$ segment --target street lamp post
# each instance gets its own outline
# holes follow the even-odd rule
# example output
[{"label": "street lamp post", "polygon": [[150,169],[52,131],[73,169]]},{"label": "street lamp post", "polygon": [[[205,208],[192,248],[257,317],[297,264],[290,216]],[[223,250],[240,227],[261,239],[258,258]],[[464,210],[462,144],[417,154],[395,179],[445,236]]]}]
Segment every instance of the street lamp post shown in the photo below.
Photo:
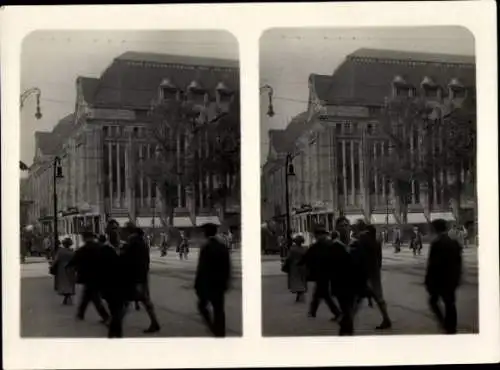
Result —
[{"label": "street lamp post", "polygon": [[42,116],[40,106],[41,90],[37,87],[33,87],[23,92],[20,97],[20,111],[24,107],[24,103],[28,97],[32,95],[32,94],[36,94],[37,99],[37,103],[35,117],[38,120],[42,118]]},{"label": "street lamp post", "polygon": [[260,92],[261,94],[264,90],[268,90],[268,97],[269,101],[268,106],[268,110],[267,114],[269,117],[273,117],[275,114],[273,107],[273,103],[272,102],[274,91],[272,87],[269,85],[267,84],[260,87]]},{"label": "street lamp post", "polygon": [[63,178],[61,162],[61,158],[57,156],[54,158],[53,165],[53,213],[54,211],[53,218],[54,225],[53,229],[54,249],[54,255],[57,250],[58,246],[58,208],[57,201],[58,203],[57,194],[57,179]]},{"label": "street lamp post", "polygon": [[389,198],[387,193],[387,191],[385,195],[386,197],[386,225],[388,229],[389,223]]},{"label": "street lamp post", "polygon": [[[23,92],[20,96],[20,111],[24,107],[24,103],[28,97],[32,95],[32,94],[36,94],[37,100],[37,102],[35,116],[36,119],[39,120],[42,118],[42,112],[41,114],[40,103],[41,91],[38,87],[33,87]],[[28,167],[24,162],[20,161],[20,169],[24,171],[28,170]]]},{"label": "street lamp post", "polygon": [[291,242],[290,212],[289,201],[289,182],[288,178],[291,176],[295,176],[293,164],[291,163],[292,159],[292,154],[287,154],[285,161],[285,199],[286,229],[285,227],[287,242],[288,247]]}]

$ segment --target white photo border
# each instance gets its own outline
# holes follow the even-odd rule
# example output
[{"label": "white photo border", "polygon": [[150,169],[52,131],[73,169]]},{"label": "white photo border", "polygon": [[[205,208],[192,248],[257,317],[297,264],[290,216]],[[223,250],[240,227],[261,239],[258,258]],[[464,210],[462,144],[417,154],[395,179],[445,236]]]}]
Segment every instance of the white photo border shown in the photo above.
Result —
[{"label": "white photo border", "polygon": [[[400,365],[497,362],[500,358],[499,279],[497,124],[497,55],[495,3],[491,1],[468,1],[464,2],[401,2],[197,5],[59,6],[8,7],[0,14],[2,58],[2,214],[3,354],[5,368],[10,369],[130,368],[263,367],[282,366]],[[20,339],[19,191],[19,127],[20,61],[22,40],[33,30],[166,30],[226,30],[236,36],[239,42],[242,110],[242,195],[243,337],[220,339],[167,338],[110,340],[104,339]],[[260,204],[259,169],[259,39],[264,30],[275,28],[325,28],[394,27],[400,26],[464,26],[475,36],[478,113],[478,161],[479,263],[479,334],[448,336],[312,337],[262,338],[261,333]]]}]

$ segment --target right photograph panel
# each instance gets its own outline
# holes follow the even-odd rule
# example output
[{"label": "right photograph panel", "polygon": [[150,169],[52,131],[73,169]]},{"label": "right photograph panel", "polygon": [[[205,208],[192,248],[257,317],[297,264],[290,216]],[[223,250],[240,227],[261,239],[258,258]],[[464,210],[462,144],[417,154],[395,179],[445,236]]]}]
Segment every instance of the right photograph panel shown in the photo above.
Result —
[{"label": "right photograph panel", "polygon": [[263,336],[306,336],[451,334],[478,333],[478,260],[476,170],[476,74],[473,35],[463,27],[448,27],[392,28],[271,29],[260,38],[261,226],[262,314]]}]

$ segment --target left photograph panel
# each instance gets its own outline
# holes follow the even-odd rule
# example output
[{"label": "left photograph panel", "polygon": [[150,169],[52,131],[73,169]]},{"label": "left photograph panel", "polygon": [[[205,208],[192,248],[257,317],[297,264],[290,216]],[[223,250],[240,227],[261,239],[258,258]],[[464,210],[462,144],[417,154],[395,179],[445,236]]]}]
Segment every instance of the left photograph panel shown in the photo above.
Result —
[{"label": "left photograph panel", "polygon": [[242,336],[240,152],[240,83],[237,39],[226,31],[194,31],[39,31],[29,34],[23,41],[21,61],[20,132],[20,266],[21,272],[20,333],[23,338],[217,337]]}]

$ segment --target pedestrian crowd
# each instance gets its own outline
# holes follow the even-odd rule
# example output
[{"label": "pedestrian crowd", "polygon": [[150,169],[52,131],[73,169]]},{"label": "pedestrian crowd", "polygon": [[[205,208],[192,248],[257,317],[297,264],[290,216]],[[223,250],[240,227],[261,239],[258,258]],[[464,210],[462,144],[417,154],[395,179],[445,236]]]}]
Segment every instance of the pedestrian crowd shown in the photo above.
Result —
[{"label": "pedestrian crowd", "polygon": [[[371,308],[374,301],[378,307],[382,321],[375,329],[382,330],[392,328],[392,323],[384,297],[381,272],[382,266],[382,247],[383,239],[377,236],[377,229],[373,226],[359,219],[352,228],[347,218],[341,217],[336,220],[335,231],[330,234],[321,226],[315,228],[314,233],[315,242],[306,249],[303,235],[289,236],[288,253],[282,264],[282,271],[288,274],[288,289],[295,294],[295,302],[304,302],[308,287],[308,282],[313,282],[314,286],[308,312],[309,317],[315,318],[320,303],[324,301],[333,315],[332,320],[339,324],[339,335],[353,335],[355,317],[365,300]],[[460,284],[462,269],[462,241],[449,229],[446,220],[439,219],[432,222],[433,238],[430,246],[424,283],[429,297],[429,305],[443,331],[449,335],[457,332],[457,312],[455,300],[455,293]],[[422,236],[416,227],[409,245],[414,254],[420,254],[422,249]],[[441,300],[444,306],[444,313],[440,305]]]},{"label": "pedestrian crowd", "polygon": [[[103,324],[107,326],[109,338],[123,338],[123,323],[132,302],[138,311],[142,304],[151,322],[145,333],[158,333],[161,328],[150,293],[150,241],[141,228],[129,223],[122,229],[115,220],[110,220],[107,225],[105,234],[97,235],[90,231],[82,232],[83,245],[76,250],[72,249],[72,240],[66,237],[62,242],[62,247],[58,248],[50,265],[50,272],[54,277],[54,287],[57,293],[63,297],[62,305],[72,305],[76,284],[82,284],[82,293],[76,312],[76,320],[84,320],[88,305],[92,302]],[[217,235],[217,226],[212,223],[201,226],[205,239],[200,249],[197,271],[194,281],[194,287],[198,301],[197,310],[215,337],[224,337],[226,333],[225,320],[224,296],[230,285],[230,258],[228,249]],[[188,241],[184,236],[178,251],[181,259],[186,258],[188,253]]]}]

